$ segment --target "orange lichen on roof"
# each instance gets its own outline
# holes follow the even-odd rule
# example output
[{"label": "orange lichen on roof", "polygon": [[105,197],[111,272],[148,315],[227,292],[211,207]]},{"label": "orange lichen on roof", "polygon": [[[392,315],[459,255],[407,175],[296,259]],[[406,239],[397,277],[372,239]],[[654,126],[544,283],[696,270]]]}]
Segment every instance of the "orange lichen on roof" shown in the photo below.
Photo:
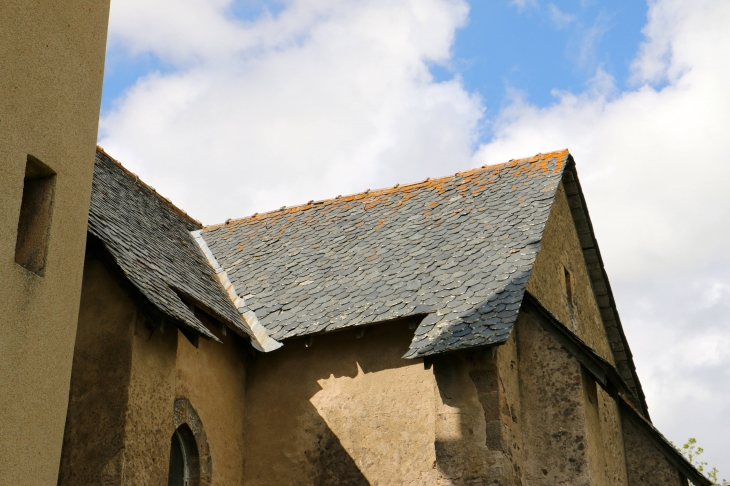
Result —
[{"label": "orange lichen on roof", "polygon": [[[344,204],[343,209],[351,209],[353,202],[362,200],[365,210],[387,202],[392,195],[400,195],[402,199],[395,206],[400,206],[411,198],[411,193],[427,187],[434,189],[442,194],[446,191],[445,186],[457,177],[463,178],[459,184],[459,191],[464,194],[470,190],[469,184],[479,183],[476,189],[471,190],[475,194],[486,189],[486,185],[494,183],[499,177],[503,169],[520,166],[514,174],[515,178],[519,176],[529,177],[538,172],[548,172],[550,160],[556,159],[555,173],[560,172],[569,153],[567,149],[539,154],[532,157],[520,159],[514,159],[504,163],[484,166],[456,173],[451,175],[410,184],[399,184],[393,187],[375,190],[370,190],[360,193],[318,201],[311,201],[303,205],[288,207],[264,213],[260,213],[221,224],[207,226],[206,230],[227,226],[231,227],[249,222],[296,213],[320,206],[327,206]],[[484,175],[488,175],[487,181],[482,180]]]},{"label": "orange lichen on roof", "polygon": [[97,145],[96,147],[97,151],[101,153],[128,175],[135,178],[136,183],[150,191],[160,200],[166,204],[177,213],[200,228],[203,228],[203,224],[172,203],[172,201],[159,194],[154,187],[150,186],[141,180],[138,175],[125,168],[121,163],[106,152],[101,146]]}]

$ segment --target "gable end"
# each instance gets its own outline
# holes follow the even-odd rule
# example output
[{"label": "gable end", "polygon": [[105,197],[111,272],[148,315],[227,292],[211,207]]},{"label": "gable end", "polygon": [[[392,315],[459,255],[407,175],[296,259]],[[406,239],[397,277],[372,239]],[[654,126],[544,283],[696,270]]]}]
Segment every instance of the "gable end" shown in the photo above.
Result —
[{"label": "gable end", "polygon": [[648,406],[636,370],[632,355],[620,320],[608,277],[602,259],[576,169],[574,160],[571,155],[563,175],[563,183],[568,201],[595,296],[617,368],[622,378],[628,385],[639,402],[635,404],[641,411],[645,417],[649,419]]}]

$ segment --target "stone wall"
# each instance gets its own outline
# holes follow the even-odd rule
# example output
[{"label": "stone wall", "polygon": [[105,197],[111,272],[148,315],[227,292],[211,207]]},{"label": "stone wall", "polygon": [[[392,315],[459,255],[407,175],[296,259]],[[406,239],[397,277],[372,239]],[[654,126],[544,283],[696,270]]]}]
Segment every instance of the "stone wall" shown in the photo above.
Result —
[{"label": "stone wall", "polygon": [[589,444],[587,436],[587,419],[580,364],[546,331],[528,314],[520,313],[517,332],[519,354],[520,398],[522,407],[521,422],[525,452],[524,472],[525,484],[537,486],[567,485],[584,486],[603,483],[592,477],[589,462]]},{"label": "stone wall", "polygon": [[[537,257],[532,275],[528,284],[528,291],[533,295],[554,315],[606,360],[614,364],[613,357],[594,294],[564,189],[561,183],[546,227],[541,249]],[[582,389],[580,401],[586,405],[586,445],[592,452],[589,467],[597,484],[626,484],[626,472],[623,439],[619,412],[616,402],[601,388],[596,386],[596,392],[589,395]],[[572,298],[569,303],[565,274],[566,269],[569,273]],[[580,382],[593,381],[584,374]],[[596,404],[589,401],[589,396],[595,398]],[[521,373],[524,378],[534,375]],[[587,384],[591,391],[595,385]]]},{"label": "stone wall", "polygon": [[629,486],[688,486],[688,481],[680,475],[676,468],[669,463],[659,449],[654,446],[646,435],[623,413],[622,418],[622,423],[626,448],[626,460]]},{"label": "stone wall", "polygon": [[[545,229],[541,247],[535,262],[533,271],[526,290],[533,295],[561,322],[567,326],[600,355],[610,363],[615,364],[588,272],[562,182],[558,189],[548,222]],[[565,282],[565,269],[570,273],[572,292],[572,303],[568,302]]]}]

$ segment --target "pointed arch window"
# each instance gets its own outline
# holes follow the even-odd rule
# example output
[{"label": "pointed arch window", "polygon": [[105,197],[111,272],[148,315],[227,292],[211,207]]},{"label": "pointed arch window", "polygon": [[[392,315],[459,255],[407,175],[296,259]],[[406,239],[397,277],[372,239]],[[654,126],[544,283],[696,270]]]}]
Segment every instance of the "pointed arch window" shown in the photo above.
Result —
[{"label": "pointed arch window", "polygon": [[187,424],[184,423],[176,429],[171,438],[170,461],[169,465],[168,486],[198,486],[200,478],[200,464],[197,444],[193,432]]}]

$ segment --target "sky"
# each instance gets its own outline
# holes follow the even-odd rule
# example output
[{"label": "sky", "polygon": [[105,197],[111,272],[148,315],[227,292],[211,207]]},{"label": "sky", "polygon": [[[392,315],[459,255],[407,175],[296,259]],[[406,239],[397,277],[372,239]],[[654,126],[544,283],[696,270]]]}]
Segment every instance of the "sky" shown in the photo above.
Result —
[{"label": "sky", "polygon": [[723,0],[552,0],[156,0],[113,0],[98,142],[114,157],[205,225],[294,204],[447,175],[461,170],[564,148],[574,155],[599,244],[655,425],[675,444],[694,436],[705,450],[702,458],[730,480],[730,223],[730,167],[725,159],[730,151],[730,2]]}]

